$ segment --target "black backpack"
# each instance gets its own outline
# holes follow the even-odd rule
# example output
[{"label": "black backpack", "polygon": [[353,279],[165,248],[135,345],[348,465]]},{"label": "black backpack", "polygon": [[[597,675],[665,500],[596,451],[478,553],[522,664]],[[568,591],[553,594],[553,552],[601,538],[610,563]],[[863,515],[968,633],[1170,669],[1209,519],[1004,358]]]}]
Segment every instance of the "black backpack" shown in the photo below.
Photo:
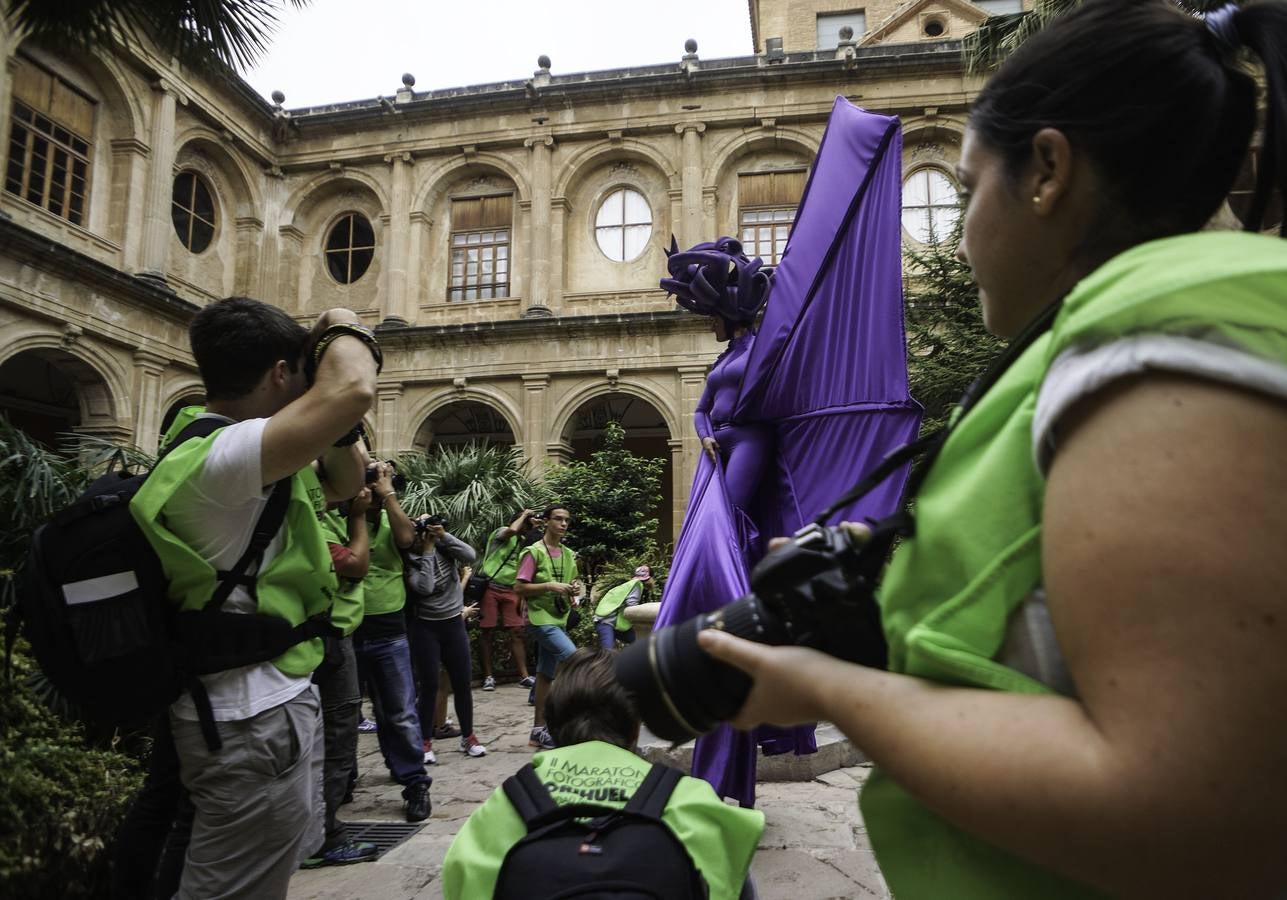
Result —
[{"label": "black backpack", "polygon": [[660,817],[682,775],[677,770],[655,764],[622,810],[586,803],[556,804],[530,763],[504,782],[502,788],[529,832],[507,852],[492,896],[498,900],[546,900],[569,898],[605,900],[694,900],[708,897],[708,888],[684,846]]},{"label": "black backpack", "polygon": [[[238,583],[254,592],[255,578],[246,574],[253,562],[257,564],[285,518],[290,492],[290,478],[278,481],[257,523],[248,548],[231,570],[218,572],[218,584],[202,610],[179,612],[167,598],[167,583],[160,560],[128,508],[149,475],[113,470],[94,481],[77,500],[35,531],[19,588],[18,611],[37,663],[54,687],[77,707],[84,718],[109,726],[140,725],[164,710],[186,689],[191,690],[207,743],[213,751],[221,746],[206,691],[196,676],[275,659],[295,644],[333,631],[324,615],[293,627],[281,618],[225,612],[220,608]],[[226,423],[214,418],[199,418],[182,430],[164,451],[168,452],[187,440],[211,435]]]}]

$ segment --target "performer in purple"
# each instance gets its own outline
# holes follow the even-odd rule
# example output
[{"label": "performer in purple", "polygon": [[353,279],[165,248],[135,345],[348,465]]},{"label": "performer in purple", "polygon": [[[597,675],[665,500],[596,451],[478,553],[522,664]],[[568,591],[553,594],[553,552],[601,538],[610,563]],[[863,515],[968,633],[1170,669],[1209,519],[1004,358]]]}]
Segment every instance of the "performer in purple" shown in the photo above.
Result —
[{"label": "performer in purple", "polygon": [[[749,573],[773,536],[790,534],[812,520],[894,448],[915,437],[921,409],[908,394],[901,291],[901,138],[897,119],[868,113],[837,98],[782,260],[770,276],[759,259],[748,259],[737,240],[728,237],[681,252],[672,244],[662,285],[685,309],[713,317],[713,331],[730,346],[714,363],[693,420],[704,445],[657,623],[660,628],[718,608],[749,591]],[[754,734],[723,727],[697,740],[692,773],[709,781],[720,794],[753,806],[757,741],[766,754],[815,751],[813,728],[761,729]],[[839,511],[829,523],[887,515],[895,508],[905,478],[893,477],[863,499]],[[758,333],[751,329],[759,310],[765,311]]]}]

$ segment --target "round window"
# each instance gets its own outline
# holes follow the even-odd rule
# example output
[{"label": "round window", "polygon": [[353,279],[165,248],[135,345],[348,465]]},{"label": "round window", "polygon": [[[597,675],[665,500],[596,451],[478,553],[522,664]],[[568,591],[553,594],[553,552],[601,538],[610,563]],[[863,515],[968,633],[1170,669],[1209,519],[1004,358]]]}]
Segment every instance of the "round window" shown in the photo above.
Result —
[{"label": "round window", "polygon": [[942,36],[945,32],[945,26],[942,20],[938,19],[930,19],[925,22],[923,29],[924,34],[928,37],[935,38]]},{"label": "round window", "polygon": [[191,253],[201,253],[209,246],[215,233],[216,215],[212,191],[206,181],[195,172],[183,171],[175,179],[172,192],[172,219],[178,239]]},{"label": "round window", "polygon": [[599,248],[609,259],[619,262],[629,261],[638,257],[645,248],[652,232],[652,219],[650,207],[642,194],[632,188],[617,188],[608,193],[603,199],[596,215],[595,234]]},{"label": "round window", "polygon": [[939,169],[927,167],[915,171],[903,182],[902,223],[907,233],[918,242],[927,243],[946,240],[954,230],[960,215],[959,197],[955,185],[946,173]]},{"label": "round window", "polygon": [[347,213],[339,218],[331,228],[326,238],[325,255],[327,269],[332,278],[342,284],[352,283],[362,277],[372,262],[375,246],[373,227],[368,219],[359,213]]}]

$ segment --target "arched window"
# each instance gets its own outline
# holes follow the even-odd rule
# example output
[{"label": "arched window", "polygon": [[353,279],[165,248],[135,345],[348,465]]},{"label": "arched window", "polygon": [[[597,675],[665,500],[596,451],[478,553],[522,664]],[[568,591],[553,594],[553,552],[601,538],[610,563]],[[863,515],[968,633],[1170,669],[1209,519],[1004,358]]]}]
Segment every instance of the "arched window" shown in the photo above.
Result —
[{"label": "arched window", "polygon": [[644,196],[634,189],[622,187],[613,190],[606,195],[600,205],[595,222],[595,234],[599,248],[609,259],[619,262],[629,261],[638,257],[645,248],[652,232],[652,217],[650,208]]},{"label": "arched window", "polygon": [[213,239],[216,223],[216,216],[213,194],[205,180],[195,172],[183,171],[175,178],[172,194],[172,220],[180,242],[192,253],[200,253],[206,249]]},{"label": "arched window", "polygon": [[368,219],[359,213],[347,213],[339,218],[331,228],[326,239],[325,252],[327,269],[333,279],[342,284],[350,284],[362,277],[372,262],[375,246],[373,228]]},{"label": "arched window", "polygon": [[932,166],[915,170],[903,183],[902,224],[909,236],[921,243],[945,240],[950,236],[960,215],[959,197],[956,186],[945,172]]}]

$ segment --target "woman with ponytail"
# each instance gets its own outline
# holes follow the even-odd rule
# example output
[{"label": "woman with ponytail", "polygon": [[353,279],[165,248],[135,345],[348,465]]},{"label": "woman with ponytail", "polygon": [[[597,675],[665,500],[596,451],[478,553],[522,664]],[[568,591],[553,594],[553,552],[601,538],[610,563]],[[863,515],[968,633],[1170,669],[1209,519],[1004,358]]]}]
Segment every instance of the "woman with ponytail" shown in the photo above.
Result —
[{"label": "woman with ponytail", "polygon": [[[1092,0],[1031,39],[1001,67],[976,99],[964,140],[959,174],[966,202],[960,257],[974,269],[988,328],[1013,340],[1004,363],[955,421],[914,497],[915,531],[895,552],[877,593],[889,648],[889,672],[863,668],[799,647],[768,647],[707,630],[700,639],[707,652],[754,675],[756,686],[734,725],[833,720],[876,762],[861,803],[878,862],[898,898],[1287,897],[1287,714],[1287,465],[1287,251],[1282,224],[1265,221],[1287,169],[1287,3],[1256,0],[1196,18],[1161,0]],[[1258,177],[1244,234],[1202,230],[1224,204],[1258,132],[1257,71],[1265,88]]]}]

